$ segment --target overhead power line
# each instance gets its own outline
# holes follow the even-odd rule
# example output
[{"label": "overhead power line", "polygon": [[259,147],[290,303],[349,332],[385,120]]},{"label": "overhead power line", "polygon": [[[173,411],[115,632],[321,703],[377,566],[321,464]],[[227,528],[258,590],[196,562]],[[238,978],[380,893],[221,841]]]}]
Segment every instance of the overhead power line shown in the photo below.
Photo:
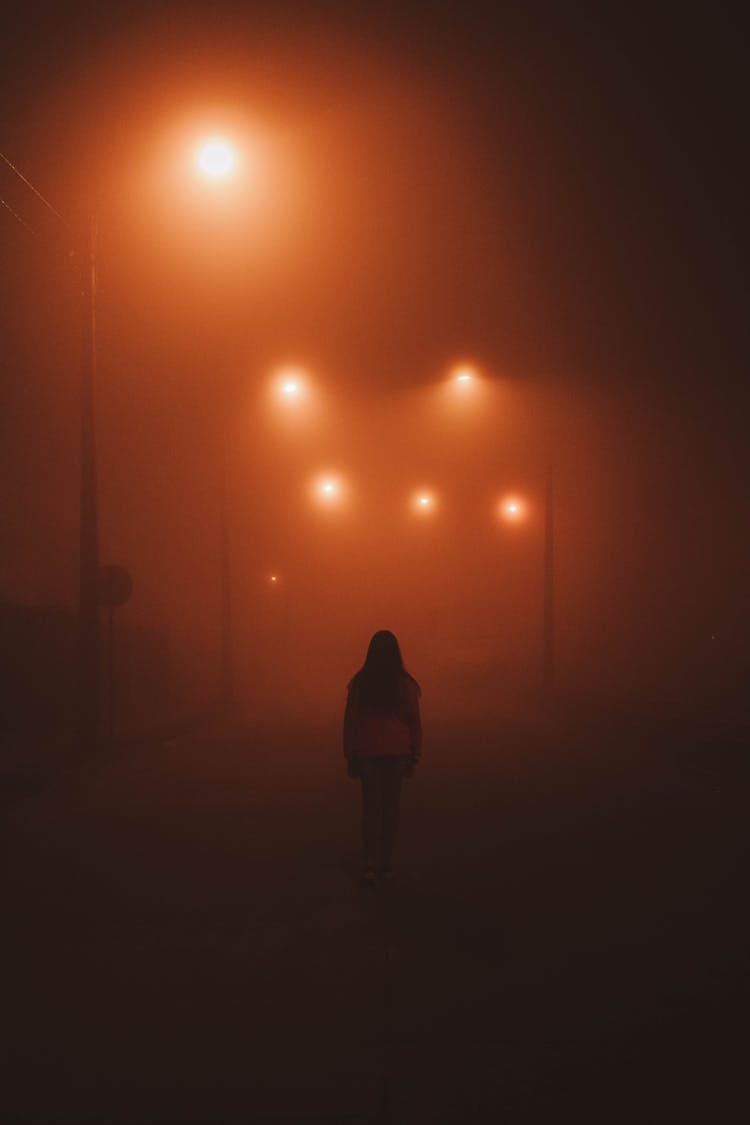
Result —
[{"label": "overhead power line", "polygon": [[33,193],[44,205],[63,225],[66,229],[70,230],[70,226],[61,214],[20,170],[4,153],[0,152],[0,158],[14,173]]},{"label": "overhead power line", "polygon": [[6,209],[33,237],[38,237],[38,232],[21,216],[15,210],[1,195],[0,198],[0,205]]}]

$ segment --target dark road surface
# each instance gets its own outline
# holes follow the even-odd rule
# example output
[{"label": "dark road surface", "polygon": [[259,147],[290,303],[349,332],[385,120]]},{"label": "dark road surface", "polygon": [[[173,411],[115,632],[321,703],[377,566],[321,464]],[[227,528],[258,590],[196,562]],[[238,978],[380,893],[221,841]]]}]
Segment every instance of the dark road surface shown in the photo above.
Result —
[{"label": "dark road surface", "polygon": [[238,720],[225,729],[117,751],[6,805],[2,1123],[354,1123],[747,1121],[749,1102],[745,1089],[748,927],[745,900],[746,789],[711,769],[685,768],[633,736],[581,736],[547,722],[502,723],[480,735],[428,729],[423,765],[404,791],[397,886],[378,894],[358,887],[359,793],[344,773],[337,728],[266,733]]}]

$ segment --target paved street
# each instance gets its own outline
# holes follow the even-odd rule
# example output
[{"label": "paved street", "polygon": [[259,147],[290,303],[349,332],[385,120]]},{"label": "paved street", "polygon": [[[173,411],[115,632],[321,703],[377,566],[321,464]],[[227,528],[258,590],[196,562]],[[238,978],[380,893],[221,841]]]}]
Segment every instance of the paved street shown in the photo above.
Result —
[{"label": "paved street", "polygon": [[571,727],[528,717],[475,732],[428,728],[423,766],[404,791],[398,885],[377,894],[358,887],[358,789],[343,773],[337,728],[265,730],[246,720],[156,744],[120,748],[99,764],[79,764],[46,786],[16,793],[6,808],[4,1019],[7,1038],[1,1121],[17,1125],[89,1121],[125,1123],[489,1122],[745,1120],[742,1037],[747,1001],[744,843],[747,790],[715,770],[682,766],[631,734],[575,736]]}]

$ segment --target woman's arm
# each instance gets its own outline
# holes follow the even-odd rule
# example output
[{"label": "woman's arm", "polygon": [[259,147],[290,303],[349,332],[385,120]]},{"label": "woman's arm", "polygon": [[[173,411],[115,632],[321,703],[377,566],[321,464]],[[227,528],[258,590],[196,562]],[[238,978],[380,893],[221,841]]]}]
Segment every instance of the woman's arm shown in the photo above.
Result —
[{"label": "woman's arm", "polygon": [[355,689],[352,685],[348,690],[343,723],[343,752],[350,770],[355,765],[357,753],[357,714]]},{"label": "woman's arm", "polygon": [[422,746],[422,731],[419,698],[420,693],[418,687],[414,681],[408,680],[406,696],[407,702],[407,724],[409,728],[410,742],[410,751],[413,764],[417,764],[421,758]]}]

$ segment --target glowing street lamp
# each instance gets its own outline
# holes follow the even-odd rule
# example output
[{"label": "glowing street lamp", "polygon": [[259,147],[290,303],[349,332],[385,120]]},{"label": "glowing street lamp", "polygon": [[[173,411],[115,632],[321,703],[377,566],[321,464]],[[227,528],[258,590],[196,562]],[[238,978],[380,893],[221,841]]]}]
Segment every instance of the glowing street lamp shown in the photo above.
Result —
[{"label": "glowing street lamp", "polygon": [[498,509],[500,516],[509,522],[519,522],[523,520],[526,514],[526,505],[520,498],[513,496],[504,498],[500,503]]},{"label": "glowing street lamp", "polygon": [[476,416],[476,412],[487,399],[487,387],[480,371],[474,364],[464,362],[456,364],[449,368],[442,382],[441,391],[445,409],[453,416],[469,419]]},{"label": "glowing street lamp", "polygon": [[331,479],[327,479],[320,482],[319,487],[319,492],[322,497],[328,499],[332,499],[338,496],[340,492],[340,487],[337,481]]},{"label": "glowing street lamp", "polygon": [[415,513],[420,516],[428,516],[434,514],[437,507],[437,500],[435,494],[429,490],[424,489],[416,492],[412,495],[410,506]]},{"label": "glowing street lamp", "polygon": [[455,385],[457,389],[465,391],[473,387],[478,382],[478,374],[475,368],[468,364],[460,364],[453,369],[451,376],[451,382]]},{"label": "glowing street lamp", "polygon": [[236,159],[236,154],[233,145],[226,139],[222,137],[213,137],[201,142],[196,151],[196,163],[200,172],[211,179],[218,180],[228,178],[234,170]]},{"label": "glowing street lamp", "polygon": [[313,495],[317,501],[325,506],[331,507],[336,506],[341,502],[344,496],[344,486],[340,477],[332,474],[324,474],[317,478],[313,483],[312,489]]},{"label": "glowing street lamp", "polygon": [[281,370],[273,381],[273,393],[276,399],[284,405],[293,408],[298,407],[309,398],[309,384],[305,371],[298,367],[288,367]]}]

